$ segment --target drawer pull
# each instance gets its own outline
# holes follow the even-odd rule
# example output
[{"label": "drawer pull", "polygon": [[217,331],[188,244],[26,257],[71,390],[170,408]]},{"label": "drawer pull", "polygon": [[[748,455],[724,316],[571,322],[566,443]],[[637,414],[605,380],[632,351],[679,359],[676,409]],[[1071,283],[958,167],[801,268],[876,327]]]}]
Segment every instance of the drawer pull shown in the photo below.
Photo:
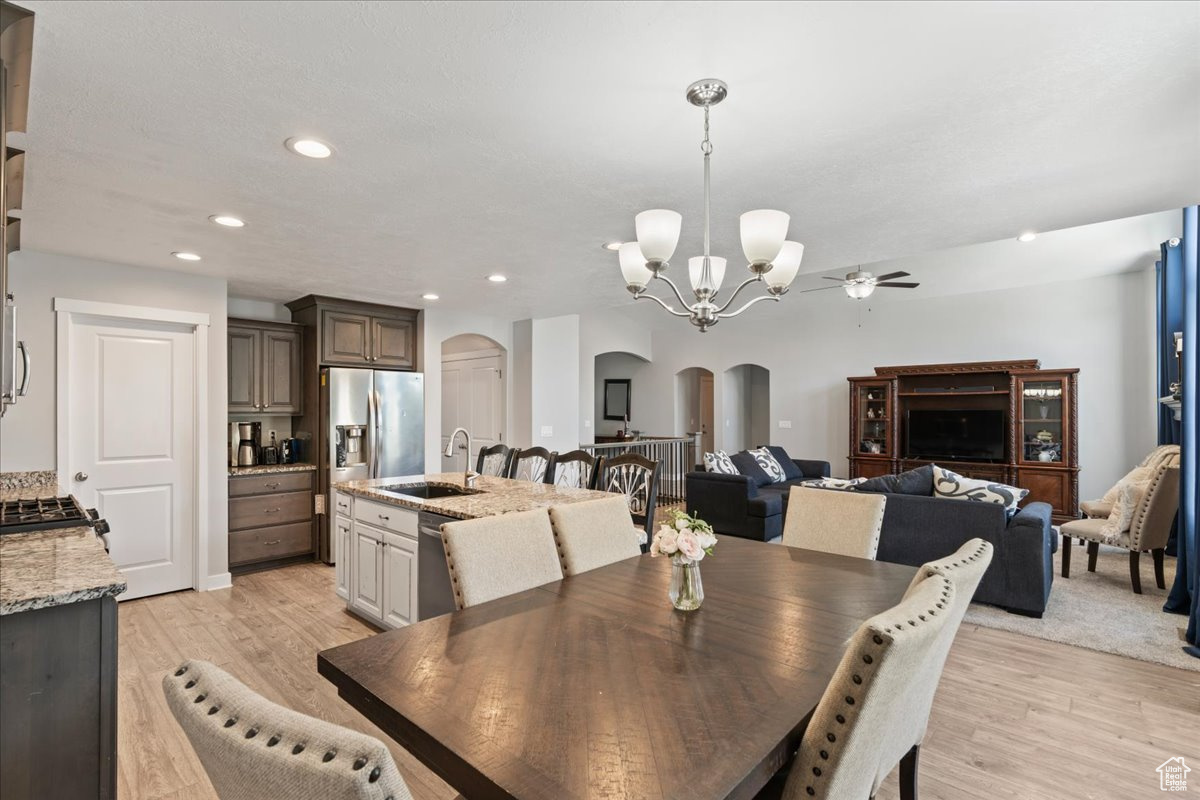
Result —
[{"label": "drawer pull", "polygon": [[268,489],[275,489],[279,488],[280,484],[278,483],[271,483],[267,484],[264,484],[264,487]]},{"label": "drawer pull", "polygon": [[391,520],[389,516],[383,514],[379,514],[378,516],[380,520],[387,521]]},{"label": "drawer pull", "polygon": [[272,509],[268,509],[264,510],[265,515],[266,514],[277,513],[281,511],[283,509],[279,508],[276,508]]},{"label": "drawer pull", "polygon": [[265,540],[264,545],[268,546],[272,545],[276,545],[280,543],[282,541],[279,539],[274,539],[276,540],[272,540],[266,541]]}]

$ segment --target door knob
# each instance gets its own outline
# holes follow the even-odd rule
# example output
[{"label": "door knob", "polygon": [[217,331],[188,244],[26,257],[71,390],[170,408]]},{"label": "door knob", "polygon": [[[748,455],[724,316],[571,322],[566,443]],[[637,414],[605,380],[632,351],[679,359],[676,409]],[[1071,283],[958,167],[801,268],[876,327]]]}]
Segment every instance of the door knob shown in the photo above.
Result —
[{"label": "door knob", "polygon": [[89,477],[87,473],[80,471],[75,474],[74,479],[80,482],[86,481]]}]

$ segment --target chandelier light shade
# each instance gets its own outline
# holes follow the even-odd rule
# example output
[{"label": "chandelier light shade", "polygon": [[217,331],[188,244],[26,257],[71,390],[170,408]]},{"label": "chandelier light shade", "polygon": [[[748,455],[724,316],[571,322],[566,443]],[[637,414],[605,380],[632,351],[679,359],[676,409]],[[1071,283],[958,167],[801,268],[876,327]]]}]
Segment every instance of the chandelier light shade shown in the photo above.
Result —
[{"label": "chandelier light shade", "polygon": [[[722,319],[736,316],[762,300],[778,301],[788,290],[798,271],[803,254],[803,244],[786,241],[790,220],[789,214],[775,210],[757,210],[744,213],[740,219],[741,240],[750,276],[734,289],[726,301],[717,303],[727,266],[726,258],[711,255],[710,249],[711,217],[710,159],[713,147],[709,135],[710,109],[728,95],[728,86],[718,79],[705,79],[689,85],[686,96],[691,104],[704,109],[704,137],[701,143],[704,169],[703,255],[688,258],[688,275],[695,301],[691,303],[685,300],[677,285],[665,275],[678,243],[682,226],[682,215],[668,209],[654,209],[641,212],[635,216],[636,241],[621,245],[618,251],[620,268],[628,290],[638,299],[650,299],[672,315],[688,318],[702,333]],[[732,312],[727,310],[743,289],[755,282],[766,284],[766,294],[754,298]],[[683,308],[677,309],[661,298],[646,292],[651,280],[662,280]]]},{"label": "chandelier light shade", "polygon": [[682,217],[678,212],[665,209],[654,209],[641,212],[635,218],[636,239],[642,253],[649,262],[669,262],[675,251],[681,231]]},{"label": "chandelier light shade", "polygon": [[646,260],[637,241],[620,244],[618,255],[622,274],[628,287],[634,287],[644,290],[647,284],[653,277],[653,273],[646,265]]},{"label": "chandelier light shade", "polygon": [[774,210],[758,210],[743,213],[740,218],[740,229],[743,251],[750,264],[768,264],[774,261],[786,239],[790,218],[788,214]]}]

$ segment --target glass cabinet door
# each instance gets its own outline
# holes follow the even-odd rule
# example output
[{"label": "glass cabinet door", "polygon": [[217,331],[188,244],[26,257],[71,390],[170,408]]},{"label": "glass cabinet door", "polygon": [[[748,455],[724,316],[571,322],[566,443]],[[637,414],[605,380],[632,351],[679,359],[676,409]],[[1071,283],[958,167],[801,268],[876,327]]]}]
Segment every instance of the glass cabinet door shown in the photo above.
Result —
[{"label": "glass cabinet door", "polygon": [[863,384],[857,386],[857,406],[859,453],[865,455],[891,456],[890,428],[892,411],[888,384]]},{"label": "glass cabinet door", "polygon": [[1065,411],[1067,404],[1065,381],[1061,379],[1046,380],[1021,380],[1020,385],[1021,418],[1020,423],[1020,460],[1029,463],[1050,463],[1061,464],[1064,460],[1064,441]]}]

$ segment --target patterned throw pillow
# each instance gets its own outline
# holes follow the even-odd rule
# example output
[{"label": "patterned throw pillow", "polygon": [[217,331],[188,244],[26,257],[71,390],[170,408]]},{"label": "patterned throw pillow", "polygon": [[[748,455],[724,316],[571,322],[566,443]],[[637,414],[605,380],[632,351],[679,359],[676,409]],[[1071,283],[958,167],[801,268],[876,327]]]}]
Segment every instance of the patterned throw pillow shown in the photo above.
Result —
[{"label": "patterned throw pillow", "polygon": [[1019,503],[1029,494],[1029,490],[984,480],[966,478],[958,474],[934,465],[934,496],[947,499],[956,499],[991,503],[1003,505],[1009,516],[1015,515]]},{"label": "patterned throw pillow", "polygon": [[725,451],[719,450],[715,452],[705,452],[703,458],[706,471],[717,474],[738,475],[738,471]]},{"label": "patterned throw pillow", "polygon": [[759,466],[770,478],[772,483],[780,483],[787,480],[783,467],[772,453],[765,447],[753,449],[747,451],[754,459]]},{"label": "patterned throw pillow", "polygon": [[1118,490],[1111,513],[1101,529],[1101,533],[1109,544],[1119,544],[1123,534],[1127,538],[1132,524],[1134,512],[1144,497],[1149,488],[1151,481],[1148,479],[1143,481],[1131,480],[1123,480],[1118,485]]},{"label": "patterned throw pillow", "polygon": [[868,479],[862,477],[851,479],[827,478],[829,477],[806,481],[801,484],[806,487],[843,490],[851,490]]}]

